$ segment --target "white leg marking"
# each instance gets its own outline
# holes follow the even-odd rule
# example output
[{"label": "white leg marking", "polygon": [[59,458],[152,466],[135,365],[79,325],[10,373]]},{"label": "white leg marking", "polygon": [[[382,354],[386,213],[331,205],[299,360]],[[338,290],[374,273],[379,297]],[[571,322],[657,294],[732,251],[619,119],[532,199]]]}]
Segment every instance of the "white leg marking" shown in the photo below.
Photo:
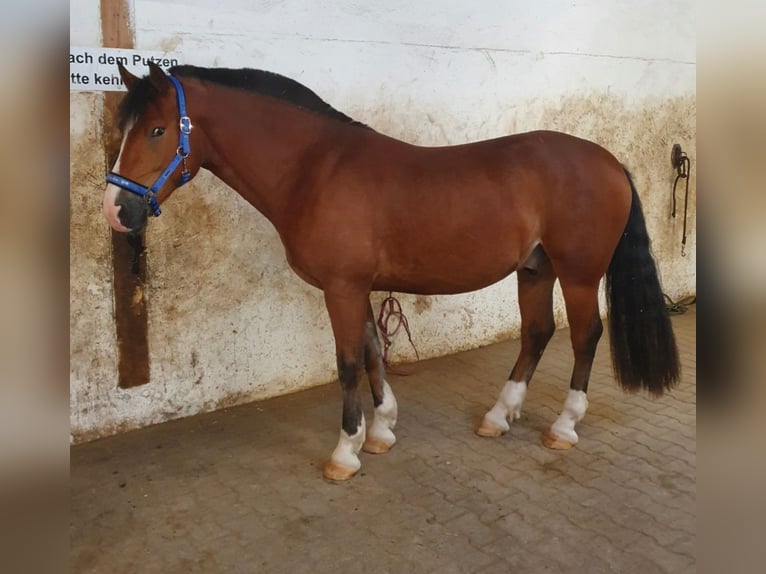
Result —
[{"label": "white leg marking", "polygon": [[501,429],[505,432],[510,429],[508,418],[515,420],[520,418],[522,405],[527,391],[527,383],[523,381],[518,381],[508,380],[504,386],[496,403],[486,414],[483,421]]},{"label": "white leg marking", "polygon": [[349,435],[345,430],[341,429],[339,441],[331,456],[331,461],[337,465],[343,467],[350,469],[357,470],[362,466],[357,455],[361,448],[365,440],[366,428],[364,415],[362,415],[361,422],[354,435]]},{"label": "white leg marking", "polygon": [[[119,219],[118,215],[123,206],[114,205],[120,189],[113,184],[107,184],[106,190],[104,195],[103,204],[103,211],[109,225],[115,230],[121,232],[131,231],[123,225]],[[112,171],[119,174],[121,156],[127,137],[132,125],[126,127],[119,154]]]},{"label": "white leg marking", "polygon": [[588,405],[588,401],[586,393],[582,391],[570,389],[563,410],[551,427],[551,433],[566,440],[573,444],[577,443],[579,438],[575,430],[575,424],[584,418]]},{"label": "white leg marking", "polygon": [[398,413],[398,408],[396,400],[391,388],[387,381],[383,380],[383,401],[375,410],[373,422],[368,433],[370,437],[385,444],[390,447],[395,443],[396,439],[392,430],[396,424]]}]

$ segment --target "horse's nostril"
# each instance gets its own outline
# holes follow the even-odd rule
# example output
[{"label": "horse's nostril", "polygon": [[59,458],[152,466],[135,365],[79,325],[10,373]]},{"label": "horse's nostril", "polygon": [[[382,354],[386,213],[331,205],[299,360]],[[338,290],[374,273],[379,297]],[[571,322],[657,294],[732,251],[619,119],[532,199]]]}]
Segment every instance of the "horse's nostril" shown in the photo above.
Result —
[{"label": "horse's nostril", "polygon": [[121,194],[116,203],[119,210],[117,216],[122,226],[133,231],[137,231],[143,228],[146,224],[148,219],[147,206],[143,199],[137,196],[133,197],[133,194]]}]

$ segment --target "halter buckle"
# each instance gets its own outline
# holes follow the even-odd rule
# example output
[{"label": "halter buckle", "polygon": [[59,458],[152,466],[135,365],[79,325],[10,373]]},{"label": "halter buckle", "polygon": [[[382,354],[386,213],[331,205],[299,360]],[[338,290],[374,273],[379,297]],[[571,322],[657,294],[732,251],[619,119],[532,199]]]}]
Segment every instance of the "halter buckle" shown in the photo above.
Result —
[{"label": "halter buckle", "polygon": [[181,116],[179,122],[179,128],[182,133],[188,135],[191,133],[193,126],[191,120],[188,116]]}]

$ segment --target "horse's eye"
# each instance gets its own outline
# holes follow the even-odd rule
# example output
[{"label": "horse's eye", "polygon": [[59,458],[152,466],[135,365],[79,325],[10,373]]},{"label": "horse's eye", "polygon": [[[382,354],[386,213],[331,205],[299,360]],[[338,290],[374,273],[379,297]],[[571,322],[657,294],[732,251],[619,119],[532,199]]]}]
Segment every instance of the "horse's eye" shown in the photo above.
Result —
[{"label": "horse's eye", "polygon": [[158,137],[163,135],[165,131],[165,129],[161,127],[155,127],[152,131],[151,133],[151,137]]}]

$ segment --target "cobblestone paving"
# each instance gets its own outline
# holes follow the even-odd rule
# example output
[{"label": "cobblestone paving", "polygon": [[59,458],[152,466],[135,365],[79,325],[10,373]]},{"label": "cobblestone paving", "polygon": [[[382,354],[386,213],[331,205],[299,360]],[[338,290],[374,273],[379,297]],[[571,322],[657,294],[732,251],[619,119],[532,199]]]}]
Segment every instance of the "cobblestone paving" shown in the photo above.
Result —
[{"label": "cobblestone paving", "polygon": [[478,438],[472,430],[493,403],[518,353],[518,340],[417,364],[413,376],[389,378],[399,402],[398,443],[387,455],[361,454],[363,469],[352,481],[336,484],[321,479],[321,465],[336,443],[340,419],[340,390],[333,385],[158,426],[75,447],[71,451],[71,568],[72,572],[135,573],[415,573],[666,572],[676,574],[695,571],[696,473],[696,317],[694,308],[673,320],[682,355],[684,379],[677,389],[659,401],[622,393],[612,379],[607,336],[600,343],[589,392],[590,408],[579,428],[580,442],[572,451],[551,451],[541,447],[540,432],[556,418],[566,395],[572,361],[567,329],[556,332],[528,392],[521,419],[501,439]]}]

